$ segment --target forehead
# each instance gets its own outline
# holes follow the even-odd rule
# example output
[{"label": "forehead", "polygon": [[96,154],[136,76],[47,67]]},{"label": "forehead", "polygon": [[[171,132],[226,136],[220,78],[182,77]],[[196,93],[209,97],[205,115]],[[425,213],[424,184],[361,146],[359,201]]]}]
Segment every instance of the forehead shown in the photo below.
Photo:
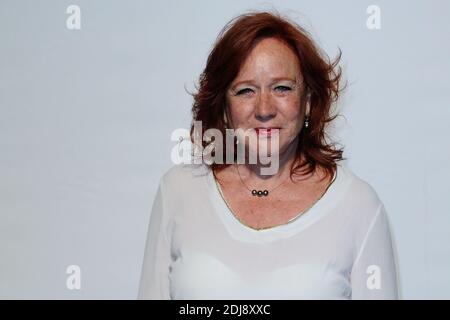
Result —
[{"label": "forehead", "polygon": [[274,77],[290,77],[295,78],[299,76],[300,70],[300,66],[298,58],[294,51],[284,42],[275,38],[267,38],[259,41],[245,60],[240,70],[236,80],[243,78]]}]

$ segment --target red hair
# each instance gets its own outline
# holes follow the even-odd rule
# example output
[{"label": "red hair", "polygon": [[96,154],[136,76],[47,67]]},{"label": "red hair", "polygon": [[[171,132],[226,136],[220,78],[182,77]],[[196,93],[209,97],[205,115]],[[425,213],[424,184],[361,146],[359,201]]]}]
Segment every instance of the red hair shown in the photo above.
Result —
[{"label": "red hair", "polygon": [[[296,154],[296,159],[291,167],[291,176],[305,170],[307,175],[315,170],[317,166],[321,166],[329,175],[333,176],[336,169],[336,162],[346,159],[342,157],[343,150],[335,148],[336,143],[327,143],[326,138],[325,125],[335,119],[337,115],[331,115],[331,106],[337,100],[341,90],[339,86],[342,72],[341,67],[336,68],[342,53],[340,49],[337,57],[333,63],[316,45],[307,31],[293,21],[277,13],[261,12],[250,12],[238,16],[229,21],[219,34],[213,48],[208,57],[205,69],[200,75],[198,92],[193,94],[194,100],[192,109],[193,119],[190,132],[191,141],[194,142],[194,121],[202,121],[202,137],[205,130],[215,128],[221,131],[225,138],[226,125],[224,119],[224,114],[228,114],[226,96],[227,89],[238,74],[240,67],[256,44],[261,40],[269,37],[276,38],[284,42],[292,49],[299,59],[303,84],[301,107],[305,107],[306,103],[310,103],[309,123],[308,130],[300,130]],[[220,170],[229,165],[225,163],[213,163],[209,166],[214,170]],[[206,147],[206,142],[202,142],[202,146]],[[226,160],[226,149],[223,155]],[[301,164],[302,154],[304,160]]]}]

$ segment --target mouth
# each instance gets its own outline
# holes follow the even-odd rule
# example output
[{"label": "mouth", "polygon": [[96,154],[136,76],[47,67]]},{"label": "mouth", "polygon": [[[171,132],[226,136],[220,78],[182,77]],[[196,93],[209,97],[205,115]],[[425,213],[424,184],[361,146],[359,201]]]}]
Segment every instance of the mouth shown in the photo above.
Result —
[{"label": "mouth", "polygon": [[259,128],[255,128],[256,134],[259,136],[265,136],[269,137],[273,134],[274,134],[278,133],[281,128],[279,127],[257,127]]}]

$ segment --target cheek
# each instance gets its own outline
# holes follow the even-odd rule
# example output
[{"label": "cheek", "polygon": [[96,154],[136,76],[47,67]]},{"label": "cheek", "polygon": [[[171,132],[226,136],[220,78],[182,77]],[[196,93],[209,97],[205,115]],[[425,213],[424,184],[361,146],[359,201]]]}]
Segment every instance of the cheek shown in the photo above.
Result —
[{"label": "cheek", "polygon": [[[286,125],[294,130],[300,126],[300,122],[299,119],[301,114],[300,105],[300,99],[297,97],[280,98],[272,102],[276,104],[279,113],[281,113]],[[250,99],[246,101],[229,101],[230,111],[231,116],[235,124],[241,124],[247,122],[248,119],[252,117],[254,112],[255,106],[255,102]]]},{"label": "cheek", "polygon": [[293,127],[297,128],[299,126],[301,113],[300,106],[300,100],[295,98],[287,100],[281,105],[280,111],[282,112],[284,120],[286,121],[290,128],[294,128]]},{"label": "cheek", "polygon": [[252,104],[250,103],[244,103],[240,102],[242,103],[231,103],[230,106],[230,113],[233,120],[236,124],[244,122],[252,115],[254,109]]}]

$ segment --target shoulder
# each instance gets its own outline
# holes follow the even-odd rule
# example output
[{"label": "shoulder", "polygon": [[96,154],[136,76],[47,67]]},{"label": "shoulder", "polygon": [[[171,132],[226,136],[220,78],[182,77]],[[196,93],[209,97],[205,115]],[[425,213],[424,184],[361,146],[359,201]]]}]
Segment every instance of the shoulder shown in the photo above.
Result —
[{"label": "shoulder", "polygon": [[362,178],[351,170],[347,168],[347,173],[349,177],[349,184],[347,192],[345,194],[345,200],[342,204],[343,210],[345,216],[341,217],[345,222],[348,233],[351,237],[355,245],[354,258],[358,257],[370,234],[378,242],[388,238],[390,231],[389,215],[382,200],[373,186],[366,180]]},{"label": "shoulder", "polygon": [[347,167],[344,167],[349,180],[349,184],[348,186],[350,194],[351,192],[352,197],[356,203],[355,204],[361,203],[378,205],[381,201],[379,196],[377,192],[373,186],[366,180],[362,178],[351,169]]},{"label": "shoulder", "polygon": [[378,214],[383,204],[383,203],[374,187],[366,180],[362,178],[351,169],[345,165],[341,165],[342,169],[341,171],[346,181],[346,191],[343,197],[343,204],[349,211],[353,213],[352,218],[357,220],[370,221]]},{"label": "shoulder", "polygon": [[165,188],[171,188],[169,189],[178,188],[190,188],[194,184],[198,182],[201,178],[206,176],[210,170],[208,166],[204,164],[175,164],[163,173],[161,180],[161,184],[163,184]]}]

